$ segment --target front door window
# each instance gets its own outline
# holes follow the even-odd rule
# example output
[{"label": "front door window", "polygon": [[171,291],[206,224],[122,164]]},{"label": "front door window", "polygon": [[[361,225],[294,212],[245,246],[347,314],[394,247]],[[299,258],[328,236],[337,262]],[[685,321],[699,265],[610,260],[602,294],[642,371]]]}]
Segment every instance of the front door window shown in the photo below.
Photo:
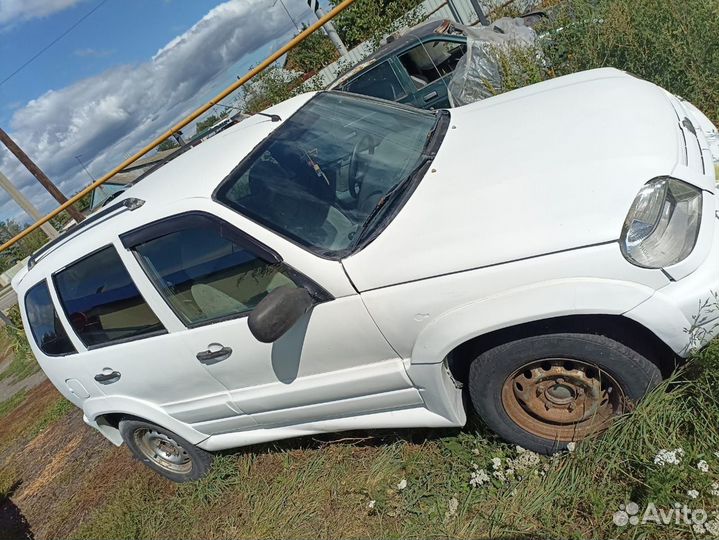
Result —
[{"label": "front door window", "polygon": [[157,236],[135,239],[132,247],[155,286],[181,320],[190,327],[247,314],[272,290],[281,286],[296,286],[287,269],[280,263],[261,257],[234,228],[215,218],[201,213],[191,213],[164,221]]}]

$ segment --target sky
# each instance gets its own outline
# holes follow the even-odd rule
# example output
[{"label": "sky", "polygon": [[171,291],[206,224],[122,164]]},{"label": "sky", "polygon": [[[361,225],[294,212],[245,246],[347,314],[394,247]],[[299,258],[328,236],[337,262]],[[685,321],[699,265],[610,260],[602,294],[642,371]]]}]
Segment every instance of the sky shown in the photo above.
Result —
[{"label": "sky", "polygon": [[[77,155],[94,178],[100,177],[226,87],[297,33],[296,25],[316,20],[303,0],[0,0],[0,124],[68,197],[93,181],[77,160]],[[0,170],[45,214],[58,204],[4,147],[0,147]],[[4,192],[0,192],[0,220],[12,218],[24,224],[32,221]],[[46,47],[34,60],[21,67]]]}]

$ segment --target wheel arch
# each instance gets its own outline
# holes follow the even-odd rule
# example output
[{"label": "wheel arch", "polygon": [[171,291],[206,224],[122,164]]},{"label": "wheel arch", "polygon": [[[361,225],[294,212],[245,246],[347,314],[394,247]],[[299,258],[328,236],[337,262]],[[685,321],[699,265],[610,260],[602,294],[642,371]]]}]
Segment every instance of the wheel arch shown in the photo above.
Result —
[{"label": "wheel arch", "polygon": [[502,344],[527,337],[557,333],[578,333],[602,335],[618,342],[632,349],[657,365],[664,377],[668,376],[671,372],[682,360],[675,352],[654,333],[639,323],[621,315],[591,314],[580,314],[554,317],[517,324],[494,330],[469,339],[453,348],[447,355],[447,363],[453,378],[466,384],[470,364],[477,356],[490,349]]},{"label": "wheel arch", "polygon": [[190,426],[168,415],[161,410],[146,403],[123,397],[113,396],[113,397],[88,400],[82,405],[86,423],[97,429],[112,442],[118,446],[123,443],[119,430],[119,423],[124,417],[153,423],[178,435],[195,446],[210,436],[206,434],[199,432]]}]

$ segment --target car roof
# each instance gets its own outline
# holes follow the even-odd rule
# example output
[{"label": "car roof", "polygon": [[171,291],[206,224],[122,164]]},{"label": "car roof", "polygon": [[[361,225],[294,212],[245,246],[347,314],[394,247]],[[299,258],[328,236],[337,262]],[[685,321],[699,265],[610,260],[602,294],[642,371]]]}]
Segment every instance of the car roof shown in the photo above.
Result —
[{"label": "car roof", "polygon": [[277,114],[282,120],[274,122],[266,116],[254,115],[225,130],[174,159],[125,191],[112,202],[114,207],[129,199],[142,201],[140,212],[122,212],[122,217],[110,212],[106,218],[100,219],[85,227],[81,224],[72,228],[55,240],[49,249],[39,250],[35,264],[26,272],[21,272],[13,282],[13,287],[19,286],[26,276],[34,274],[44,276],[78,259],[78,255],[89,254],[82,242],[89,235],[106,239],[108,243],[117,236],[119,223],[123,225],[123,230],[127,230],[128,225],[139,226],[146,222],[151,209],[174,204],[181,200],[192,198],[209,198],[220,183],[255,147],[317,93],[312,92],[299,95],[266,110],[270,114]]},{"label": "car roof", "polygon": [[364,59],[362,63],[372,63],[391,55],[417,42],[417,40],[422,41],[426,38],[431,36],[446,35],[452,35],[449,30],[455,28],[454,24],[449,20],[445,19],[443,20],[434,20],[414,27],[385,45]]}]

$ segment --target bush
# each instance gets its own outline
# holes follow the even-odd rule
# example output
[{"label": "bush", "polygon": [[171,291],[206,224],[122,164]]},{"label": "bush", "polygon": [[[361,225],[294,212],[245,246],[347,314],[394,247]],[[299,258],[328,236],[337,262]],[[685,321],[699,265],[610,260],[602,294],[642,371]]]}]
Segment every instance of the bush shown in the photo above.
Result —
[{"label": "bush", "polygon": [[612,66],[626,71],[657,84],[695,104],[705,112],[715,124],[719,122],[719,85],[716,80],[719,69],[719,3],[715,0],[633,0],[629,2],[621,0],[568,0],[558,6],[556,19],[544,33],[544,50],[554,75],[562,75],[588,69]]}]

